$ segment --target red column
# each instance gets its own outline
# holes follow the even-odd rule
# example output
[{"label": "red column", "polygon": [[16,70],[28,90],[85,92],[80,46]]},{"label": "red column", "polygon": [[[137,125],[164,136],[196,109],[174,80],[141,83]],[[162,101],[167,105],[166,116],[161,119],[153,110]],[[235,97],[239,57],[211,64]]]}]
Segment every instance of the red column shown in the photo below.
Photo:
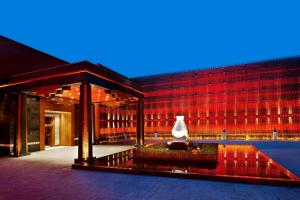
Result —
[{"label": "red column", "polygon": [[99,118],[100,113],[99,104],[94,104],[94,144],[97,138],[98,139],[100,136],[100,116]]},{"label": "red column", "polygon": [[28,155],[27,138],[27,110],[26,103],[27,105],[26,99],[26,95],[24,94],[19,93],[18,95],[17,93],[16,103],[15,122],[15,130],[14,149],[14,156],[19,156]]},{"label": "red column", "polygon": [[136,144],[139,145],[143,145],[144,143],[144,100],[139,98],[137,102],[137,107],[136,128],[137,135],[136,140]]},{"label": "red column", "polygon": [[91,89],[91,85],[87,82],[82,82],[80,86],[80,111],[79,132],[78,155],[78,159],[75,160],[75,162],[90,162],[94,161],[92,145],[92,114]]}]

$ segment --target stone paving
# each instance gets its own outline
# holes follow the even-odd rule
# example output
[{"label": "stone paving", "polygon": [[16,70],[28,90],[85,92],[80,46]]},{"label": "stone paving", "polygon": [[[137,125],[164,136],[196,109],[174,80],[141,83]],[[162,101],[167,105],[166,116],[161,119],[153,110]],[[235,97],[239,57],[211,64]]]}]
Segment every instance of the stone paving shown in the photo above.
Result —
[{"label": "stone paving", "polygon": [[[199,199],[207,199],[211,200],[218,199],[262,199],[266,200],[270,199],[283,200],[287,199],[294,200],[300,200],[300,188],[292,188],[244,184],[183,179],[137,175],[119,174],[100,172],[77,170],[72,170],[71,166],[73,159],[77,157],[77,147],[59,147],[45,151],[33,153],[29,156],[17,158],[9,158],[11,157],[0,158],[0,200],[4,199],[9,200],[26,199],[30,200],[41,199],[98,199],[111,200],[122,199],[126,200],[159,199],[182,199],[186,200]],[[300,142],[251,142],[264,152],[299,176],[300,176]],[[100,156],[131,148],[130,146],[102,145],[94,147],[95,156]]]}]

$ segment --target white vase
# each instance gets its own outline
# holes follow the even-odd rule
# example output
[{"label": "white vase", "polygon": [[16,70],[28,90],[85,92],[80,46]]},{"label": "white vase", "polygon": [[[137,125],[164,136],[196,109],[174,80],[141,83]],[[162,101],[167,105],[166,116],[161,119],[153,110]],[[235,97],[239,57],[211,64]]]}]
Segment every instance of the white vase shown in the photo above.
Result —
[{"label": "white vase", "polygon": [[188,130],[186,125],[184,121],[184,116],[176,116],[176,121],[174,126],[172,130],[172,137],[173,135],[174,139],[181,140],[187,140],[188,138]]}]

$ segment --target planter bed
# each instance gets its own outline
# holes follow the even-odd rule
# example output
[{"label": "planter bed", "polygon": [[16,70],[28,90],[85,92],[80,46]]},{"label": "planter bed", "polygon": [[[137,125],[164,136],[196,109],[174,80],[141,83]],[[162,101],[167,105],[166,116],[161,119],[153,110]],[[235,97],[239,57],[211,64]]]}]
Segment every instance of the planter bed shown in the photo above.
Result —
[{"label": "planter bed", "polygon": [[218,144],[202,144],[204,143],[196,144],[191,144],[189,145],[187,150],[169,150],[168,145],[164,143],[160,143],[156,144],[152,144],[137,148],[133,153],[133,159],[156,160],[172,161],[185,162],[217,162],[218,158]]}]

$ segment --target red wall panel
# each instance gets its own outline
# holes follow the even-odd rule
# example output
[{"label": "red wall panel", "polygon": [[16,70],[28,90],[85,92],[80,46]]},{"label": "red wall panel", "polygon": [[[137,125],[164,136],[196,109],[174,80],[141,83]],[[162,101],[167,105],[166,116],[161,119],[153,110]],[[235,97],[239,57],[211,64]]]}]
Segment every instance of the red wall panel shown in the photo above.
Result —
[{"label": "red wall panel", "polygon": [[229,139],[271,139],[272,133],[274,128],[278,129],[279,139],[299,139],[299,131],[300,111],[299,107],[300,97],[300,58],[243,65],[213,69],[168,74],[143,77],[135,79],[136,82],[140,83],[145,92],[145,135],[149,138],[153,137],[154,131],[158,131],[159,135],[168,137],[171,136],[171,130],[175,120],[175,115],[184,115],[191,137],[197,139],[219,139],[223,129],[226,129]]}]

